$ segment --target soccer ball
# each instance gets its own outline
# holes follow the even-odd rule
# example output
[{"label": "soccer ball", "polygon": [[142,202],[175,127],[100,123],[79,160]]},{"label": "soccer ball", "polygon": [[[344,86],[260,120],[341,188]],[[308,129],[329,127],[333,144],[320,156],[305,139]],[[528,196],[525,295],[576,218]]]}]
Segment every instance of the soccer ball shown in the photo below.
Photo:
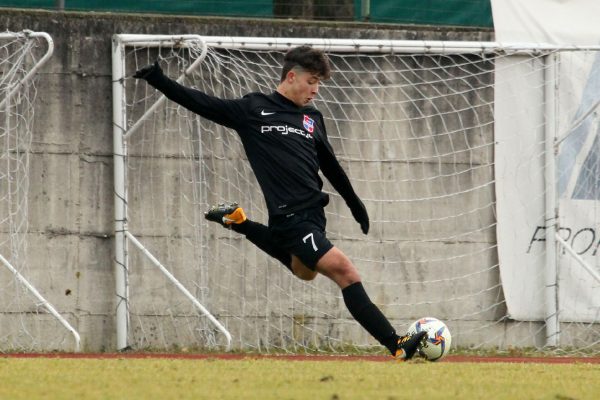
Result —
[{"label": "soccer ball", "polygon": [[408,334],[414,334],[425,330],[428,334],[428,338],[424,345],[420,347],[418,351],[420,355],[430,361],[436,361],[441,359],[449,352],[451,345],[451,333],[445,324],[441,321],[432,317],[425,317],[416,321],[409,327]]}]

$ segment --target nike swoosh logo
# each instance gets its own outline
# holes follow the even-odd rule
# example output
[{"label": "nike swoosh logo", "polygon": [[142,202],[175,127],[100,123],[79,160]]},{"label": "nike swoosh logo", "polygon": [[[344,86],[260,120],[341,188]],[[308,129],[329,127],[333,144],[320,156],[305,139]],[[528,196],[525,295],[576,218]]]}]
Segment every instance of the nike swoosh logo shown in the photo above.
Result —
[{"label": "nike swoosh logo", "polygon": [[262,116],[266,116],[275,114],[275,112],[265,112],[265,110],[262,110],[261,113]]}]

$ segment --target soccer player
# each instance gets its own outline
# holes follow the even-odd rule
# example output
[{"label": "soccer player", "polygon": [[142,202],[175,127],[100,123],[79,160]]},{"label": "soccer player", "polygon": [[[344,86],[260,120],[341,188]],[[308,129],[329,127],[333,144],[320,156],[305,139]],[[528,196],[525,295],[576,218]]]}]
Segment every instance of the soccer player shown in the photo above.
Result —
[{"label": "soccer player", "polygon": [[377,306],[372,303],[363,286],[358,270],[346,255],[329,241],[325,233],[326,221],[324,210],[329,201],[328,195],[322,192],[322,181],[318,174],[319,169],[345,201],[365,235],[369,229],[369,219],[366,208],[355,192],[346,174],[339,163],[328,140],[322,114],[310,104],[317,94],[320,82],[330,77],[329,60],[323,52],[308,46],[299,46],[286,52],[279,85],[271,94],[251,93],[239,99],[222,99],[182,85],[164,75],[158,61],[137,71],[133,77],[145,80],[171,100],[207,119],[235,130],[241,139],[250,164],[264,195],[269,215],[268,226],[249,220],[238,204],[221,204],[211,208],[205,215],[206,219],[217,222],[243,235],[262,250],[279,261],[301,280],[312,280],[320,273],[334,281],[341,289],[344,301],[351,315],[398,360],[411,359],[421,343],[426,340],[426,332],[399,336]]}]

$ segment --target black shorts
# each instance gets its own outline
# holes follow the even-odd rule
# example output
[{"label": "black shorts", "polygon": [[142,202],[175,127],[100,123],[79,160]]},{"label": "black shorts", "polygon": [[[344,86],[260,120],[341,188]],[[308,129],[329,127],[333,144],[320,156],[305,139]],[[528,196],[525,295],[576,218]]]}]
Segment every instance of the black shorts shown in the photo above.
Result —
[{"label": "black shorts", "polygon": [[269,224],[269,228],[276,243],[291,254],[296,256],[302,261],[304,265],[314,271],[318,260],[334,246],[330,243],[325,234],[326,220],[323,207],[308,209],[282,216],[277,216],[270,219]]}]

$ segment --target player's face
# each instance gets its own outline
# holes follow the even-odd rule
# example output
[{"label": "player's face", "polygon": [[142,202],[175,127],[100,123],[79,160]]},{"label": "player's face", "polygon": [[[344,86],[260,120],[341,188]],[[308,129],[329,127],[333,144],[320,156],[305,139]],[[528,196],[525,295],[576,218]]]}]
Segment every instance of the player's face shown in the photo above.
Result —
[{"label": "player's face", "polygon": [[299,70],[296,70],[287,76],[290,84],[289,89],[289,97],[294,103],[300,107],[308,105],[317,95],[320,82],[319,76],[313,73]]}]

